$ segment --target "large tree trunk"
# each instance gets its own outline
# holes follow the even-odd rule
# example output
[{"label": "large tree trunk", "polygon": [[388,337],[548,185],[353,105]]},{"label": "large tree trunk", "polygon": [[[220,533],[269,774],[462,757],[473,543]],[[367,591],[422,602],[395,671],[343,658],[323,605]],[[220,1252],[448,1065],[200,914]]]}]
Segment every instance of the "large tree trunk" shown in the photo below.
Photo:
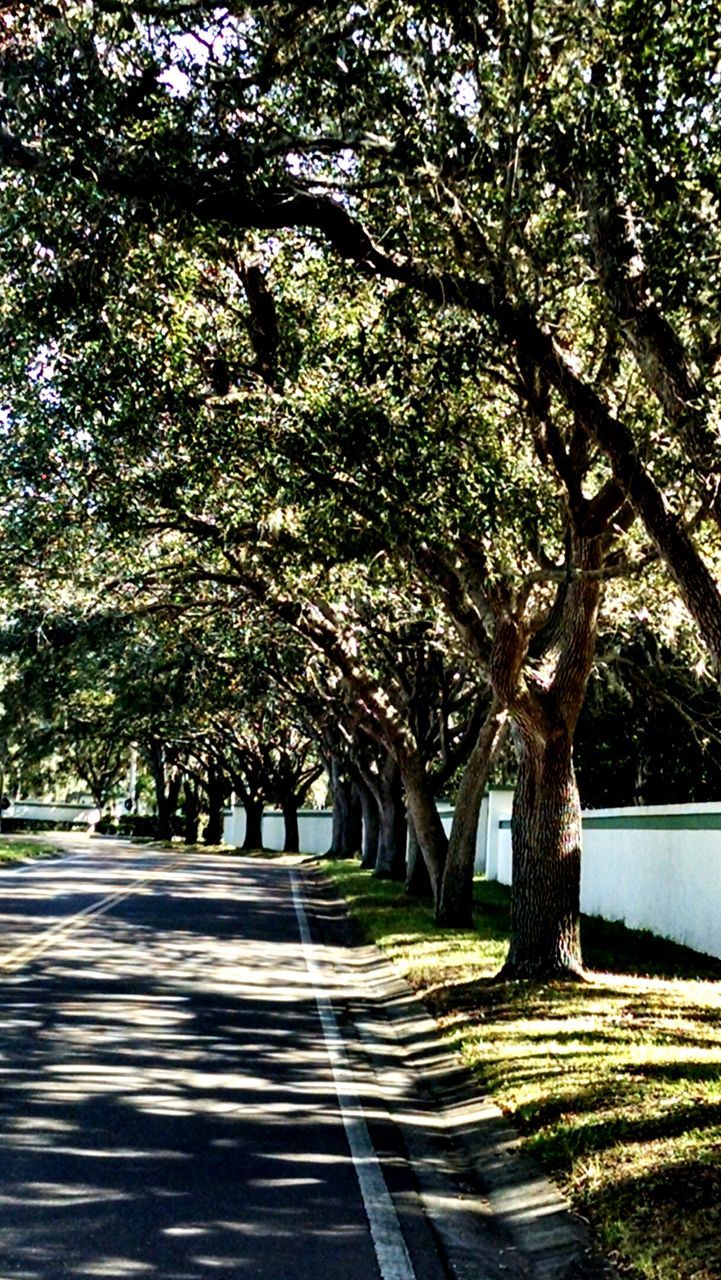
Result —
[{"label": "large tree trunk", "polygon": [[523,735],[519,747],[519,777],[514,798],[512,827],[513,849],[513,884],[511,914],[511,945],[500,978],[545,980],[580,976],[583,972],[579,925],[581,841],[581,810],[572,761],[572,741],[564,726],[558,725],[551,734]]},{"label": "large tree trunk", "polygon": [[173,834],[173,819],[176,813],[181,783],[180,775],[173,771],[168,778],[163,749],[159,743],[152,742],[148,757],[154,785],[158,822],[158,838],[163,841],[171,842]]},{"label": "large tree trunk", "polygon": [[282,805],[282,810],[284,822],[284,842],[283,851],[287,853],[299,853],[298,798],[294,796],[285,799]]},{"label": "large tree trunk", "polygon": [[429,877],[434,904],[436,906],[448,848],[448,840],[440,818],[425,767],[419,753],[402,749],[396,753],[407,803],[409,816],[412,821]]},{"label": "large tree trunk", "polygon": [[494,703],[483,724],[476,743],[463,772],[457,795],[446,863],[444,868],[436,914],[436,922],[449,927],[470,928],[473,923],[473,882],[478,822],[481,803],[488,775],[507,730],[507,714]]},{"label": "large tree trunk", "polygon": [[500,978],[543,981],[582,976],[583,968],[580,944],[580,907],[581,813],[572,760],[573,738],[594,657],[601,586],[596,573],[603,561],[602,539],[583,539],[574,536],[574,561],[580,572],[566,590],[555,669],[551,678],[525,673],[529,632],[511,612],[497,623],[491,667],[496,697],[510,707],[519,755],[519,771],[513,810],[513,874],[510,947]]},{"label": "large tree trunk", "polygon": [[105,804],[105,791],[94,786],[90,782],[89,787],[93,803],[99,814],[97,821],[93,824],[93,830],[98,832],[98,829],[103,822],[105,816],[104,812]]},{"label": "large tree trunk", "polygon": [[362,869],[373,869],[376,864],[379,846],[380,824],[379,807],[375,794],[365,781],[357,783],[357,789],[361,805],[362,821],[362,834],[361,865]]},{"label": "large tree trunk", "polygon": [[262,799],[245,798],[243,804],[246,820],[245,834],[242,848],[247,851],[263,850],[263,840],[262,827],[264,804]]},{"label": "large tree trunk", "polygon": [[158,812],[158,836],[160,840],[170,842],[173,836],[173,820],[176,814],[180,785],[180,778],[171,778],[166,789],[159,794],[156,787],[156,800]]},{"label": "large tree trunk", "polygon": [[108,788],[92,779],[86,777],[94,806],[100,811],[101,817],[105,808],[105,803],[108,793]]},{"label": "large tree trunk", "polygon": [[419,844],[411,816],[408,816],[408,838],[406,870],[405,892],[409,897],[424,900],[432,899],[432,889],[428,869]]},{"label": "large tree trunk", "polygon": [[380,808],[380,835],[374,872],[377,877],[404,882],[406,874],[406,852],[407,826],[400,770],[390,753],[380,773],[379,782]]},{"label": "large tree trunk", "polygon": [[348,858],[353,857],[360,852],[362,839],[361,803],[354,784],[343,764],[338,758],[332,758],[330,772],[333,808],[332,813],[332,832],[331,845],[327,856],[335,858]]},{"label": "large tree trunk", "polygon": [[198,840],[198,831],[200,812],[200,805],[198,787],[196,783],[192,783],[185,778],[183,785],[184,832],[183,839],[186,844],[196,844]]},{"label": "large tree trunk", "polygon": [[224,811],[225,791],[224,778],[222,772],[212,760],[208,766],[207,789],[209,813],[208,822],[204,831],[204,844],[209,845],[217,845],[222,843],[224,826]]}]

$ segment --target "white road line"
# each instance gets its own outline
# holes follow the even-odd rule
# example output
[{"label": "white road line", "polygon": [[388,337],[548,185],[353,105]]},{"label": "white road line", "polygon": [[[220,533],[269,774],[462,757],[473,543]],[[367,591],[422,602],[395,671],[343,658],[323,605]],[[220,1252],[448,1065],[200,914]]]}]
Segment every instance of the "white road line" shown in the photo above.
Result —
[{"label": "white road line", "polygon": [[21,968],[24,964],[42,954],[67,934],[71,934],[96,916],[104,914],[114,905],[132,895],[137,888],[161,876],[179,864],[175,862],[162,868],[156,868],[149,873],[132,881],[122,889],[116,891],[75,913],[60,920],[52,926],[26,941],[4,956],[0,956],[0,970],[14,972]]},{"label": "white road line", "polygon": [[313,989],[340,1109],[381,1274],[382,1280],[415,1280],[413,1268],[401,1231],[396,1211],[386,1185],[379,1162],[373,1147],[360,1100],[354,1086],[352,1071],[331,1002],[322,990],[323,977],[313,955],[316,948],[312,942],[298,877],[290,871],[291,887],[305,961]]}]

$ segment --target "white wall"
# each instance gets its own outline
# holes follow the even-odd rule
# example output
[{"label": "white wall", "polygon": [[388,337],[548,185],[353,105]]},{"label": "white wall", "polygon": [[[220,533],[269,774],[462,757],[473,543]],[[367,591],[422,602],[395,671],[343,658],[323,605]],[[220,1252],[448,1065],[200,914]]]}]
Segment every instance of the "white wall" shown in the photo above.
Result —
[{"label": "white wall", "polygon": [[[331,844],[332,814],[331,810],[300,810],[298,815],[299,835],[299,844],[301,852],[323,854],[327,852]],[[282,813],[268,810],[263,816],[263,845],[267,850],[282,851],[284,842],[284,826]],[[224,825],[224,843],[238,847],[242,846],[245,835],[245,814],[242,806],[236,806],[231,810],[226,811]]]},{"label": "white wall", "polygon": [[[633,928],[643,928],[707,954],[721,957],[721,803],[710,803],[592,810],[583,814],[584,842],[581,881],[581,906],[584,913],[622,922]],[[505,884],[512,883],[511,829],[512,790],[492,789],[484,799],[479,820],[475,869]],[[300,850],[324,855],[331,843],[332,815],[330,810],[304,810],[299,813]],[[269,810],[263,821],[264,847],[281,851],[284,837],[282,815]],[[226,813],[224,842],[240,846],[244,838],[245,816],[241,806]],[[438,809],[445,830],[449,833],[454,810],[442,803]]]},{"label": "white wall", "polygon": [[[494,851],[497,843],[498,833],[497,819],[509,813],[513,792],[504,789],[498,789],[483,797],[477,833],[475,868],[477,872],[483,872],[486,866],[486,847],[489,838]],[[299,844],[302,852],[324,854],[331,845],[332,822],[332,812],[328,810],[300,810],[299,815]],[[245,814],[242,806],[236,806],[226,811],[224,823],[224,843],[237,847],[242,846],[245,835]],[[263,815],[263,845],[270,850],[282,850],[284,841],[283,815],[271,810]],[[446,835],[450,834],[454,811],[451,805],[439,803],[438,810]]]},{"label": "white wall", "polygon": [[97,808],[89,805],[76,805],[58,804],[30,801],[25,802],[21,801],[12,803],[3,813],[3,818],[12,819],[29,819],[57,823],[71,822],[80,825],[92,826],[98,821],[101,815]]},{"label": "white wall", "polygon": [[[721,957],[721,803],[708,803],[592,810],[584,813],[581,885],[581,909],[588,914],[621,921],[632,928],[642,928],[706,954]],[[498,831],[498,865],[496,879],[508,885],[511,881],[511,836],[509,820],[504,819]]]},{"label": "white wall", "polygon": [[[284,826],[282,813],[271,811],[264,813],[262,826],[264,847],[270,850],[282,851],[284,842]],[[299,814],[299,835],[301,828],[301,820]]]},{"label": "white wall", "polygon": [[437,806],[438,812],[446,835],[450,835],[454,811],[453,806],[440,802]]},{"label": "white wall", "polygon": [[330,849],[332,834],[332,810],[307,810],[299,812],[299,842],[301,850],[309,853],[324,854]]},{"label": "white wall", "polygon": [[484,799],[485,811],[482,807],[477,840],[476,863],[476,871],[485,874],[488,879],[503,879],[499,872],[499,846],[500,822],[510,819],[512,807],[513,791],[508,788],[491,788]]},{"label": "white wall", "polygon": [[245,812],[241,806],[234,806],[225,810],[223,833],[223,843],[238,848],[242,846],[245,835]]}]

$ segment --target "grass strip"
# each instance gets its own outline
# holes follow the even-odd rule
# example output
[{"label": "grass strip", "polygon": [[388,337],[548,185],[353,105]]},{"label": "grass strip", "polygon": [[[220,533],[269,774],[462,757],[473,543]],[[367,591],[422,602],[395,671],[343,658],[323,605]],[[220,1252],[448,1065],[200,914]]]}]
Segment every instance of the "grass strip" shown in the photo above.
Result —
[{"label": "grass strip", "polygon": [[0,837],[0,867],[10,867],[15,864],[31,859],[55,857],[60,856],[57,847],[38,841],[11,839]]},{"label": "grass strip", "polygon": [[507,949],[509,893],[503,886],[481,880],[476,883],[476,929],[458,932],[437,928],[427,907],[408,902],[398,885],[375,879],[353,862],[323,860],[322,866],[333,878],[368,938],[382,947],[434,1014],[448,1039],[475,1073],[481,1086],[510,1115],[526,1146],[591,1225],[604,1249],[625,1276],[646,1280],[718,1280],[721,1275],[721,962],[621,925],[585,918],[581,929],[589,978],[584,984],[494,983]]}]

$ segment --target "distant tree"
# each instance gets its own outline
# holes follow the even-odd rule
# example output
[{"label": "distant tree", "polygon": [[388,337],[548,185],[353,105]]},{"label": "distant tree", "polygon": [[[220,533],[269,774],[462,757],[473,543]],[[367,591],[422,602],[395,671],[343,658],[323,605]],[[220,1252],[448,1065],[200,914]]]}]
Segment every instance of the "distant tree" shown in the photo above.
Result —
[{"label": "distant tree", "polygon": [[591,677],[587,699],[579,722],[576,751],[580,795],[586,807],[679,803],[717,800],[721,794],[721,699],[716,679],[698,669],[699,657],[692,639],[682,631],[670,642],[644,620],[618,634],[602,637],[597,667]]},{"label": "distant tree", "polygon": [[41,761],[53,762],[54,768],[82,780],[100,811],[104,810],[128,770],[130,739],[105,661],[93,644],[92,628],[74,624],[67,614],[54,620],[29,614],[7,623],[0,640],[5,657],[6,673],[3,695],[3,733],[5,741],[12,744],[21,769],[24,761],[36,770]]}]

